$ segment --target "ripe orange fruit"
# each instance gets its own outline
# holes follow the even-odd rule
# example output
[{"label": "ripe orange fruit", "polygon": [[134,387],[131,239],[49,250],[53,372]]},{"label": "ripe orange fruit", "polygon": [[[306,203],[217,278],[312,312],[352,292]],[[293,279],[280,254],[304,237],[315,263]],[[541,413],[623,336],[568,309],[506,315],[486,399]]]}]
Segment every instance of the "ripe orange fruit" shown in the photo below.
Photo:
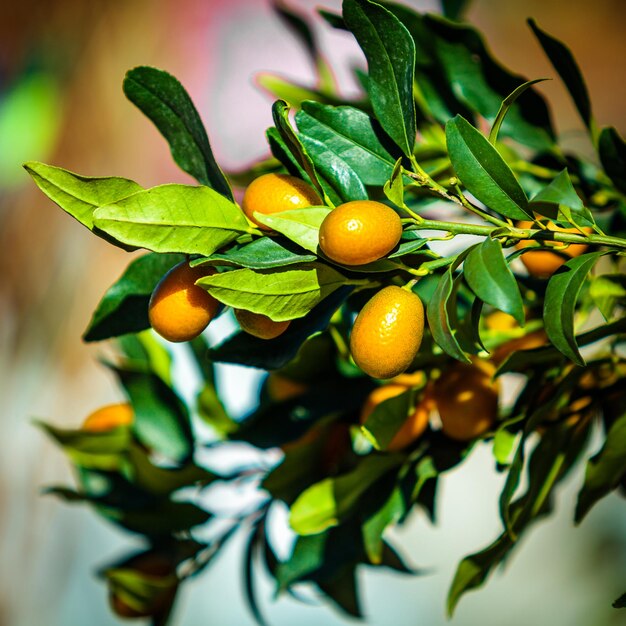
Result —
[{"label": "ripe orange fruit", "polygon": [[291,379],[273,372],[269,374],[266,383],[266,388],[269,399],[275,402],[281,402],[301,395],[307,391],[309,387],[304,383]]},{"label": "ripe orange fruit", "polygon": [[544,330],[540,329],[529,333],[521,337],[513,339],[502,344],[493,351],[490,358],[496,365],[500,365],[509,355],[516,351],[527,350],[544,346],[547,342],[547,336]]},{"label": "ripe orange fruit", "polygon": [[151,297],[149,305],[149,318],[152,328],[161,336],[171,342],[184,342],[195,338],[203,331],[218,312],[219,304],[205,289],[195,285],[196,280],[215,273],[214,268],[198,267],[192,268],[185,260],[167,272],[158,284]]},{"label": "ripe orange fruit", "polygon": [[471,364],[456,363],[443,373],[434,385],[433,396],[442,424],[442,430],[448,437],[460,441],[467,441],[482,435],[491,428],[497,417],[498,403],[499,383],[491,378],[495,370],[494,366],[484,360]]},{"label": "ripe orange fruit", "polygon": [[270,228],[257,222],[254,217],[255,212],[267,215],[289,210],[324,205],[323,201],[315,189],[299,178],[286,174],[268,173],[257,178],[247,187],[242,200],[242,210],[249,219],[263,230],[271,230]]},{"label": "ripe orange fruit", "polygon": [[[542,278],[548,278],[558,270],[569,258],[573,258],[581,255],[587,250],[588,246],[584,244],[570,244],[556,252],[551,252],[546,250],[542,250],[527,252],[521,255],[521,259],[530,275]],[[558,227],[552,222],[547,222],[548,229],[557,232],[581,234],[579,230],[575,228],[562,228]],[[536,247],[540,244],[531,240],[522,240],[515,245],[519,249]],[[520,228],[531,228],[534,224],[529,221],[521,221],[516,225]],[[550,246],[563,246],[558,242],[546,241],[542,244]],[[586,227],[581,230],[587,233],[594,232],[591,228]]]},{"label": "ripe orange fruit", "polygon": [[389,286],[382,289],[367,302],[356,318],[350,338],[350,347],[352,356],[357,365],[367,374],[373,378],[388,379],[402,373],[410,366],[418,351],[422,340],[424,329],[424,309],[421,300],[415,293],[396,286]]},{"label": "ripe orange fruit", "polygon": [[103,406],[92,413],[83,421],[82,430],[95,433],[106,432],[122,426],[129,426],[132,422],[134,418],[134,413],[132,407],[129,403],[120,403]]},{"label": "ripe orange fruit", "polygon": [[235,316],[242,330],[247,333],[261,339],[273,339],[285,332],[291,321],[283,321],[277,322],[273,320],[268,316],[241,309],[235,309]]},{"label": "ripe orange fruit", "polygon": [[485,324],[490,331],[509,331],[519,327],[518,323],[513,316],[501,311],[494,311],[485,318]]},{"label": "ripe orange fruit", "polygon": [[345,203],[332,210],[322,223],[319,232],[319,246],[328,258],[343,265],[363,265],[377,260],[388,254],[398,243],[402,234],[402,226],[400,218],[393,209],[379,202],[365,200]]},{"label": "ripe orange fruit", "polygon": [[[423,434],[428,425],[430,412],[433,407],[433,403],[429,396],[425,396],[415,407],[413,411],[407,418],[400,429],[396,433],[386,449],[392,452],[398,451],[407,447]],[[397,396],[407,391],[408,387],[404,385],[395,383],[390,383],[381,386],[372,391],[367,398],[361,410],[360,421],[362,425],[379,404],[389,399]]]}]

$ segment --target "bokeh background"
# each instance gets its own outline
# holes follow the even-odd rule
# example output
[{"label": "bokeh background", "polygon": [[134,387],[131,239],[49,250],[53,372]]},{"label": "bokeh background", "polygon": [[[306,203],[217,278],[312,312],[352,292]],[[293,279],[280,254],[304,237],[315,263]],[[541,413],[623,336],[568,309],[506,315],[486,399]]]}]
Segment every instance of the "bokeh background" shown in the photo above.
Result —
[{"label": "bokeh background", "polygon": [[[169,182],[191,182],[172,165],[167,145],[148,121],[123,97],[120,84],[126,70],[138,64],[156,65],[176,75],[187,88],[205,120],[217,158],[226,169],[238,169],[266,154],[263,130],[271,124],[270,98],[254,86],[254,75],[263,69],[312,83],[314,72],[303,50],[273,12],[269,0],[46,0],[0,1],[0,507],[0,626],[97,626],[117,623],[106,606],[105,589],[93,574],[98,567],[124,553],[134,542],[86,509],[67,506],[39,494],[43,486],[72,480],[65,459],[31,422],[37,416],[63,426],[77,425],[93,408],[121,397],[108,374],[95,363],[101,348],[82,344],[79,339],[101,294],[119,276],[130,257],[93,236],[48,201],[28,180],[20,165],[25,160],[43,160],[86,175],[124,175],[146,186]],[[598,504],[579,529],[572,529],[573,497],[582,477],[581,471],[571,476],[558,501],[558,515],[532,530],[503,572],[496,572],[485,589],[464,598],[452,623],[456,626],[508,624],[512,626],[601,626],[620,623],[625,617],[609,605],[626,583],[626,507],[614,496]],[[363,603],[370,625],[444,625],[444,596],[458,559],[483,546],[498,534],[497,495],[503,477],[495,475],[488,450],[479,450],[460,471],[452,472],[444,482],[439,503],[439,525],[433,528],[419,515],[392,538],[411,564],[429,569],[429,575],[417,578],[363,570],[360,575]],[[585,75],[598,121],[626,131],[624,5],[621,0],[570,1],[546,0],[474,0],[467,17],[483,31],[498,59],[529,78],[556,76],[524,22],[528,16],[570,45]],[[184,590],[173,620],[177,625],[239,626],[252,623],[241,592],[240,567],[241,544],[235,540],[213,567]],[[261,605],[273,625],[332,625],[349,623],[327,607],[312,608],[285,598],[273,603],[270,581],[260,580]],[[350,36],[327,28],[317,19],[317,32],[347,96],[355,91],[347,66],[364,61]],[[551,102],[558,129],[569,144],[588,150],[576,113],[558,79],[538,86]],[[237,379],[230,369],[221,375],[227,397],[242,411],[251,400],[255,373]],[[290,5],[313,17],[317,0],[290,0]],[[438,10],[437,2],[406,1],[418,9]],[[339,9],[340,0],[324,0],[325,8]]]}]

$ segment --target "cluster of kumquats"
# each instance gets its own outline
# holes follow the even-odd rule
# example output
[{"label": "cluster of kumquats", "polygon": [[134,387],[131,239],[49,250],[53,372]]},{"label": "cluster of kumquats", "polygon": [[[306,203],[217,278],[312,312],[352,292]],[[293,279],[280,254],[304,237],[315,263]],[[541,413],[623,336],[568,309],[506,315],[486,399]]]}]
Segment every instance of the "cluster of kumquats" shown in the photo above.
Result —
[{"label": "cluster of kumquats", "polygon": [[[425,384],[423,372],[404,374],[418,354],[424,331],[424,308],[419,296],[410,289],[391,285],[383,288],[366,303],[355,320],[350,339],[350,351],[355,363],[370,377],[387,381],[371,393],[362,409],[362,423],[378,404],[413,387],[424,388],[421,399],[387,448],[391,451],[403,449],[412,443],[426,430],[431,414],[438,415],[443,432],[452,439],[466,441],[479,437],[491,428],[497,416],[499,382],[493,378],[497,366],[513,351],[537,347],[547,343],[543,330],[532,332],[506,343],[493,352],[489,360],[475,359],[472,364],[455,363],[435,381]],[[393,209],[377,201],[364,200],[348,202],[333,209],[322,223],[319,233],[319,247],[322,254],[333,262],[349,267],[367,264],[383,258],[395,248],[402,235],[402,220]],[[201,266],[192,267],[185,261],[171,269],[158,284],[150,299],[149,314],[152,329],[171,342],[190,341],[199,335],[217,315],[222,305],[195,282],[213,273],[214,269]],[[258,177],[246,188],[241,208],[251,222],[267,233],[271,229],[255,220],[255,213],[266,214],[322,205],[323,201],[315,190],[301,179],[285,174],[270,173]],[[544,278],[551,276],[567,259],[584,253],[586,245],[560,246],[558,253],[544,250],[526,252],[521,258],[530,275]],[[264,315],[236,308],[234,314],[242,330],[260,339],[274,339],[287,330],[290,321],[275,321]],[[276,399],[284,399],[303,392],[301,385],[276,376]],[[494,312],[486,320],[491,330],[505,330],[516,324],[512,317],[502,312]],[[90,417],[86,425],[97,427],[108,423],[112,416],[108,408]],[[117,405],[110,410],[117,413],[120,424],[130,419],[126,405]],[[522,241],[518,247],[539,245],[531,241]],[[519,222],[519,228],[528,228],[530,223]],[[549,229],[558,228],[549,222]]]}]

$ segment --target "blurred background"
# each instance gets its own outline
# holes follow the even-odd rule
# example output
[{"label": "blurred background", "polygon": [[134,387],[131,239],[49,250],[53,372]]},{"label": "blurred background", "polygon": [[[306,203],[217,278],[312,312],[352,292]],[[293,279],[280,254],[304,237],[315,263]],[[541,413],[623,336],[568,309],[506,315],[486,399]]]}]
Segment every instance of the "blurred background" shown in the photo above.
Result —
[{"label": "blurred background", "polygon": [[[97,626],[117,623],[107,608],[104,586],[93,576],[96,569],[133,547],[133,541],[83,508],[66,506],[39,494],[42,486],[72,481],[66,459],[31,422],[41,417],[61,426],[76,426],[92,409],[121,397],[107,372],[95,363],[101,348],[82,344],[80,337],[100,296],[129,263],[128,255],[94,237],[45,198],[19,166],[26,160],[41,160],[87,175],[123,175],[147,186],[168,182],[191,182],[172,163],[166,143],[149,122],[122,96],[121,83],[126,69],[142,64],[158,66],[176,75],[190,92],[207,125],[216,157],[226,169],[238,169],[266,154],[264,131],[271,123],[270,98],[254,86],[254,74],[265,69],[311,84],[314,71],[295,38],[286,31],[267,0],[90,0],[23,0],[0,4],[0,491],[0,626]],[[598,626],[623,623],[624,614],[609,607],[626,583],[626,507],[614,496],[598,504],[578,530],[571,526],[574,496],[583,474],[572,474],[558,501],[558,515],[532,530],[503,573],[497,571],[486,588],[461,600],[453,625]],[[429,575],[417,578],[363,570],[360,575],[363,603],[370,625],[444,625],[444,596],[459,558],[491,542],[498,532],[497,497],[502,478],[494,473],[489,450],[478,450],[460,472],[452,472],[444,482],[439,503],[439,524],[435,529],[419,516],[391,538],[411,564],[429,569]],[[626,130],[624,7],[622,0],[581,1],[502,0],[498,3],[476,0],[470,6],[467,18],[483,31],[497,59],[528,78],[556,76],[524,22],[529,16],[572,48],[586,78],[598,122]],[[176,610],[174,624],[236,626],[253,623],[244,604],[240,578],[241,545],[234,542],[207,573],[186,587]],[[261,606],[273,625],[349,623],[327,607],[311,608],[286,598],[273,603],[269,579],[259,584]],[[316,19],[317,32],[347,96],[356,90],[347,67],[364,61],[350,36],[330,29]],[[538,86],[551,103],[558,130],[569,141],[586,149],[575,110],[558,79]],[[252,402],[254,374],[248,373],[251,389],[245,389],[230,369],[221,377],[227,394],[238,394],[240,411]],[[313,17],[318,0],[290,0],[290,6]],[[438,2],[405,2],[421,10],[438,10]],[[321,5],[338,11],[340,0],[325,0]]]}]

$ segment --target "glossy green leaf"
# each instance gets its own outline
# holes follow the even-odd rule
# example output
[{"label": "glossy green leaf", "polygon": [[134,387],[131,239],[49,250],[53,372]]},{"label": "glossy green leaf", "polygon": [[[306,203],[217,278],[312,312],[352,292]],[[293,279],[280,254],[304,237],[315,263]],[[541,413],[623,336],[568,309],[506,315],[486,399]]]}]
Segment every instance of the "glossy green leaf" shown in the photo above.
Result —
[{"label": "glossy green leaf", "polygon": [[98,207],[115,203],[124,198],[141,191],[142,187],[130,179],[112,177],[102,178],[85,177],[75,174],[64,169],[37,162],[29,162],[23,165],[41,191],[66,212],[90,230],[94,230],[94,211]]},{"label": "glossy green leaf", "polygon": [[465,187],[479,200],[492,210],[512,219],[526,219],[531,216],[527,207],[528,201],[522,188],[509,167],[497,151],[479,131],[469,124],[464,118],[458,116],[446,123],[446,138],[450,159],[456,173]]},{"label": "glossy green leaf", "polygon": [[415,253],[421,249],[428,245],[428,239],[422,237],[418,231],[405,230],[402,235],[400,242],[396,250],[388,255],[387,259],[392,259]]},{"label": "glossy green leaf", "polygon": [[513,316],[520,325],[524,325],[524,307],[518,284],[509,267],[504,257],[501,244],[499,240],[487,237],[481,244],[473,247],[464,262],[463,269],[467,282],[476,295],[484,302]]},{"label": "glossy green leaf", "polygon": [[600,451],[587,462],[584,483],[577,500],[575,515],[575,522],[579,524],[592,507],[602,498],[615,489],[626,474],[626,415],[622,415],[611,426],[606,435],[606,439]]},{"label": "glossy green leaf", "polygon": [[193,451],[193,439],[190,418],[185,405],[172,389],[153,373],[113,367],[132,404],[135,416],[132,426],[132,430],[143,444],[167,458],[179,463],[187,462]]},{"label": "glossy green leaf", "polygon": [[392,13],[380,5],[368,0],[343,0],[343,16],[346,24],[357,40],[367,59],[369,72],[368,91],[376,117],[385,131],[402,150],[406,156],[411,156],[416,136],[416,125],[413,86],[415,70],[415,45],[409,32]]},{"label": "glossy green leaf", "polygon": [[233,200],[232,191],[228,182],[215,160],[212,152],[207,134],[197,111],[185,89],[175,77],[164,71],[153,67],[141,66],[128,71],[124,80],[123,88],[126,95],[155,125],[168,142],[175,162],[185,171],[202,184],[210,187],[229,200]]},{"label": "glossy green leaf", "polygon": [[315,261],[317,257],[313,254],[308,254],[290,242],[270,237],[262,237],[249,243],[241,245],[236,245],[223,252],[217,252],[206,258],[201,258],[191,262],[190,266],[205,265],[231,265],[253,269],[269,269]]},{"label": "glossy green leaf", "polygon": [[389,180],[385,181],[383,190],[387,198],[394,204],[399,207],[404,207],[404,183],[402,173],[402,160],[400,157],[395,164]]},{"label": "glossy green leaf", "polygon": [[[454,276],[452,266],[450,266],[441,277],[433,294],[427,306],[427,320],[434,340],[447,354],[460,361],[469,363],[470,359],[461,346],[456,337],[456,330],[451,323],[451,318],[455,317],[454,309],[456,309],[456,294]],[[461,255],[453,265],[459,265],[465,255]]]},{"label": "glossy green leaf", "polygon": [[348,473],[335,478],[328,478],[310,487],[301,494],[291,507],[290,524],[296,533],[303,535],[317,534],[329,528],[337,525],[353,512],[364,492],[379,478],[401,462],[403,455],[373,455],[365,457],[355,469]]},{"label": "glossy green leaf", "polygon": [[539,28],[533,19],[529,19],[528,22],[544,51],[566,86],[582,119],[587,127],[591,128],[593,124],[591,105],[587,89],[579,67],[570,50],[560,41]]},{"label": "glossy green leaf", "polygon": [[600,133],[598,143],[598,150],[600,159],[603,167],[606,173],[617,188],[626,194],[626,143],[614,127],[604,127]]},{"label": "glossy green leaf", "polygon": [[321,183],[313,163],[306,149],[292,127],[289,118],[290,107],[286,102],[279,100],[272,105],[272,115],[276,129],[286,148],[300,170],[305,173],[310,183],[316,188],[320,195],[324,200],[325,204],[332,205],[324,187]]},{"label": "glossy green leaf", "polygon": [[343,303],[352,290],[348,285],[339,288],[326,297],[303,318],[292,321],[287,330],[277,338],[270,340],[259,339],[245,332],[239,332],[211,350],[210,355],[214,361],[233,363],[270,370],[279,369],[294,359],[307,338],[325,329],[328,325],[333,314]]},{"label": "glossy green leaf", "polygon": [[224,245],[236,239],[241,233],[249,231],[250,227],[240,208],[209,187],[193,187],[175,184],[169,184],[142,191],[112,204],[100,207],[94,212],[94,223],[96,227],[124,243],[158,252],[178,252],[190,254],[196,253],[208,256]]},{"label": "glossy green leaf", "polygon": [[529,207],[537,213],[552,219],[564,219],[568,221],[573,219],[576,223],[582,226],[595,224],[592,214],[584,205],[573,185],[566,169],[563,169],[547,186],[542,189],[530,200]]},{"label": "glossy green leaf", "polygon": [[543,314],[545,329],[549,339],[559,351],[578,365],[583,366],[584,361],[579,351],[574,334],[574,316],[578,296],[589,271],[603,253],[599,252],[593,252],[568,260],[550,279],[545,296]]},{"label": "glossy green leaf", "polygon": [[314,139],[321,143],[341,161],[351,168],[365,185],[383,185],[391,176],[396,159],[394,155],[391,141],[386,138],[378,122],[361,110],[348,106],[330,106],[312,102],[304,102],[302,111],[297,113],[296,122],[302,138],[306,142],[305,138]]},{"label": "glossy green leaf", "polygon": [[317,263],[310,263],[296,269],[276,270],[261,270],[257,271],[245,268],[205,277],[199,280],[197,284],[208,290],[215,298],[227,305],[267,315],[276,321],[290,320],[305,316],[316,305],[335,290],[349,282],[346,278],[328,266]]},{"label": "glossy green leaf", "polygon": [[494,146],[496,143],[499,131],[506,116],[511,107],[522,94],[534,84],[548,80],[543,78],[527,81],[517,87],[503,100],[491,128],[488,139]]},{"label": "glossy green leaf", "polygon": [[357,200],[367,200],[368,196],[365,186],[357,174],[345,160],[322,141],[302,134],[300,139],[311,159],[317,171],[321,173],[327,181],[331,181],[332,185],[342,202]]},{"label": "glossy green leaf", "polygon": [[256,212],[254,217],[261,223],[280,233],[306,250],[317,254],[319,242],[319,230],[323,221],[332,210],[324,207],[310,207],[308,208],[285,211],[273,214],[263,215]]},{"label": "glossy green leaf", "polygon": [[138,258],[131,262],[119,280],[108,289],[95,311],[83,338],[87,342],[98,341],[130,333],[135,333],[151,327],[148,317],[148,306],[150,297],[155,287],[167,271],[185,259],[184,255],[174,254],[149,254]]}]

